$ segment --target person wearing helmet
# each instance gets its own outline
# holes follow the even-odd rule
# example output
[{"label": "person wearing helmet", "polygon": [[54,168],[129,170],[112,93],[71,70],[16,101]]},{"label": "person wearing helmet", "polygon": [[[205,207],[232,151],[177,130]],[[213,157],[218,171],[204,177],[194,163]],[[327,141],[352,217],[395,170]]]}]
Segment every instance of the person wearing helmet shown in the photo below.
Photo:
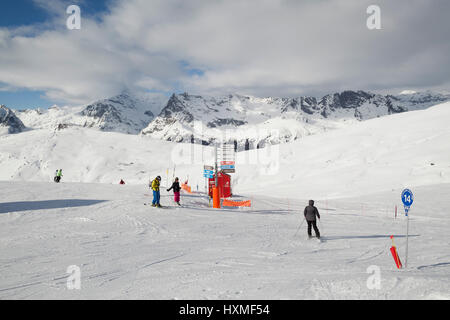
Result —
[{"label": "person wearing helmet", "polygon": [[161,178],[162,177],[158,176],[152,181],[151,186],[153,193],[153,197],[152,206],[155,207],[161,207],[160,202],[160,184]]},{"label": "person wearing helmet", "polygon": [[314,202],[313,200],[309,200],[309,204],[304,210],[304,215],[308,225],[307,233],[308,231],[308,237],[310,238],[312,237],[311,232],[312,227],[313,227],[317,238],[320,239],[320,233],[318,227],[317,229],[316,220],[316,215],[319,220],[320,220],[320,215],[317,208],[314,206]]}]

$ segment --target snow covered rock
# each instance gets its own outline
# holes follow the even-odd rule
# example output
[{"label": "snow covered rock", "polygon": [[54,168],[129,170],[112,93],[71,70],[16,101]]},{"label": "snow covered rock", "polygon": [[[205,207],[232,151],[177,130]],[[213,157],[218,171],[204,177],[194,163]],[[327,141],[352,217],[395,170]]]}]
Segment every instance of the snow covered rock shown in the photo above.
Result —
[{"label": "snow covered rock", "polygon": [[450,96],[429,91],[422,92],[408,91],[407,90],[408,94],[405,93],[393,96],[389,96],[395,103],[408,106],[408,111],[422,109],[445,102],[450,100]]},{"label": "snow covered rock", "polygon": [[432,93],[431,92],[394,95],[383,95],[362,91],[344,91],[339,93],[328,94],[319,99],[312,97],[278,98],[274,97],[262,98],[232,94],[226,96],[216,97],[182,94],[174,94],[158,116],[143,130],[141,134],[168,141],[201,143],[206,145],[220,141],[237,144],[239,150],[258,148],[268,144],[274,144],[288,142],[309,135],[340,127],[355,122],[408,111],[423,109],[442,102],[450,100],[450,96]]},{"label": "snow covered rock", "polygon": [[144,94],[131,93],[126,91],[118,95],[83,106],[69,107],[63,107],[53,106],[47,110],[43,109],[34,109],[15,111],[16,115],[24,122],[26,126],[35,129],[41,129],[62,130],[66,128],[74,126],[92,128],[105,131],[117,132],[131,134],[136,134],[146,127],[153,118],[155,113],[159,113],[165,101],[160,98],[148,96]]},{"label": "snow covered rock", "polygon": [[155,116],[151,110],[155,107],[146,105],[145,101],[129,93],[125,92],[117,96],[96,102],[85,107],[80,113],[84,120],[83,125],[85,127],[94,127],[104,131],[112,131],[133,134],[139,133]]},{"label": "snow covered rock", "polygon": [[16,116],[14,112],[2,104],[0,107],[0,134],[9,134],[18,133],[22,132],[25,128],[25,126],[21,120]]},{"label": "snow covered rock", "polygon": [[306,136],[346,126],[355,122],[408,111],[423,109],[450,100],[450,96],[429,92],[392,95],[383,95],[362,91],[346,91],[326,95],[319,99],[315,97],[304,97],[282,98],[272,97],[262,98],[232,94],[221,96],[205,96],[184,94],[173,94],[169,99],[125,91],[117,96],[92,103],[88,105],[73,107],[62,107],[54,106],[46,110],[39,109],[31,110],[13,111],[27,128],[61,130],[74,126],[92,128],[103,131],[117,132],[129,134],[142,134],[158,139],[177,142],[190,142],[207,145],[220,141],[236,144],[238,150],[261,148],[268,144],[286,143]]},{"label": "snow covered rock", "polygon": [[[259,142],[258,133],[262,129],[267,130],[272,126],[270,121],[277,121],[277,117],[281,117],[281,111],[278,104],[274,104],[271,98],[257,98],[232,94],[225,96],[213,97],[185,94],[173,94],[161,112],[141,133],[163,140],[179,142],[193,142],[207,145],[219,140],[236,141],[239,146],[243,147],[246,140],[250,139],[257,143]],[[262,139],[268,139],[269,135],[265,134]]]},{"label": "snow covered rock", "polygon": [[76,115],[83,109],[80,107],[60,107],[55,105],[47,109],[43,109],[39,108],[35,109],[15,110],[14,109],[14,113],[22,120],[26,127],[33,129],[51,129],[49,130],[61,129],[62,127],[75,126],[79,126],[81,122],[81,117]]}]

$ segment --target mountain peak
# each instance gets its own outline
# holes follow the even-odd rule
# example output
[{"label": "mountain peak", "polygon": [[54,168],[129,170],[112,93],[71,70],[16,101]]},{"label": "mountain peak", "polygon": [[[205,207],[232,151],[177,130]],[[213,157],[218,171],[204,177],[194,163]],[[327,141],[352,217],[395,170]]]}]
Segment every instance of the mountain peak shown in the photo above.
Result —
[{"label": "mountain peak", "polygon": [[0,105],[0,134],[5,133],[10,134],[22,132],[25,128],[24,124],[23,123],[15,114],[12,110],[8,108],[4,105]]},{"label": "mountain peak", "polygon": [[118,95],[92,103],[85,107],[78,115],[84,117],[84,121],[83,126],[88,127],[94,127],[104,131],[115,131],[124,133],[135,134],[139,133],[154,118],[155,112],[160,112],[162,104],[160,96],[153,96],[150,94],[133,92],[129,90],[124,90]]}]

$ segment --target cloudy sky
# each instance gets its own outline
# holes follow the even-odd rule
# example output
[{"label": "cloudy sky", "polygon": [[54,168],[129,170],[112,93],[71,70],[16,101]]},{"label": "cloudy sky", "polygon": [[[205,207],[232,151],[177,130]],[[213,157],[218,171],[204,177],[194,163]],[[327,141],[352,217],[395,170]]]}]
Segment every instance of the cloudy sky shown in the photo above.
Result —
[{"label": "cloudy sky", "polygon": [[[234,92],[259,96],[277,96],[320,95],[347,89],[397,93],[404,89],[450,91],[450,0],[369,0],[103,0],[2,0],[0,6],[0,103],[15,107],[45,107],[55,103],[69,105],[82,104],[117,94],[126,89],[168,95],[174,92],[187,92],[195,94],[221,94]],[[66,9],[72,3],[81,7],[81,30],[68,30]],[[368,18],[367,6],[377,4],[381,10],[381,30],[368,30],[366,22]]]}]

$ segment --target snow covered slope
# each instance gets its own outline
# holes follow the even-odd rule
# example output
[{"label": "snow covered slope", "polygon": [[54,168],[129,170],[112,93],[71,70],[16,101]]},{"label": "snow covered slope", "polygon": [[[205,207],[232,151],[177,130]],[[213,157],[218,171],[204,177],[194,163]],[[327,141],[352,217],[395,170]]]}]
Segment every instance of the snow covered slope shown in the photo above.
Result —
[{"label": "snow covered slope", "polygon": [[0,180],[45,181],[52,181],[55,169],[63,169],[63,181],[82,182],[117,183],[122,177],[128,183],[141,183],[148,181],[149,177],[158,174],[170,164],[170,156],[173,148],[173,144],[160,140],[144,139],[140,136],[109,132],[100,132],[93,129],[77,127],[70,127],[63,130],[52,131],[44,129],[27,131],[18,136],[18,139],[13,139],[14,135],[8,135],[0,138],[0,161],[2,165],[0,169]]},{"label": "snow covered slope", "polygon": [[313,97],[283,98],[258,98],[249,96],[231,95],[220,97],[209,97],[184,94],[172,95],[167,104],[158,116],[143,130],[141,134],[164,140],[180,142],[193,142],[207,145],[217,141],[223,141],[237,144],[238,151],[264,147],[265,145],[289,142],[305,136],[326,131],[330,129],[339,128],[355,122],[407,111],[424,109],[438,103],[450,100],[450,96],[428,92],[385,96],[362,91],[345,91],[340,93],[329,94],[320,99]]},{"label": "snow covered slope", "polygon": [[[394,204],[399,204],[399,191],[375,194],[368,197],[315,202],[322,216],[319,226],[325,242],[306,241],[306,225],[296,232],[302,220],[300,212],[308,198],[295,197],[289,200],[255,196],[252,208],[244,210],[216,210],[208,207],[208,201],[202,194],[182,195],[183,208],[173,207],[171,194],[162,190],[162,204],[170,207],[163,210],[143,204],[152,201],[145,186],[67,183],[60,184],[37,182],[0,182],[0,268],[0,299],[321,299],[450,299],[449,262],[448,249],[450,245],[449,184],[415,188],[416,201],[411,212],[408,269],[397,270],[389,251],[390,235],[394,235],[401,260],[405,263],[405,217],[401,214],[394,220]],[[80,268],[80,290],[68,290],[67,283],[72,265]],[[380,287],[367,286],[373,283],[374,267],[379,269]]]},{"label": "snow covered slope", "polygon": [[237,192],[261,193],[280,196],[297,194],[306,195],[310,198],[341,197],[358,195],[410,186],[450,183],[450,128],[448,124],[450,117],[450,103],[446,102],[428,109],[398,114],[361,122],[346,128],[309,137],[292,143],[238,154],[235,183]]},{"label": "snow covered slope", "polygon": [[165,101],[158,97],[133,93],[125,91],[114,97],[94,102],[86,106],[70,107],[63,107],[53,106],[47,110],[39,109],[32,109],[16,111],[16,115],[24,122],[26,126],[35,129],[64,129],[68,127],[75,126],[94,128],[103,131],[119,132],[130,134],[138,134],[154,117],[154,113],[159,113]]},{"label": "snow covered slope", "polygon": [[[447,144],[450,139],[450,128],[447,123],[450,118],[450,102],[426,109],[359,122],[354,125],[305,138],[291,143],[237,153],[236,174],[232,174],[234,193],[274,195],[283,197],[301,195],[316,198],[349,196],[399,188],[404,185],[413,186],[450,183],[450,149]],[[97,131],[89,128],[72,127],[65,130],[57,131],[43,129],[0,137],[0,180],[51,181],[55,169],[63,168],[65,181],[116,183],[122,178],[128,183],[145,184],[149,178],[159,174],[166,181],[169,168],[169,177],[178,176],[183,180],[188,178],[194,188],[203,190],[204,182],[202,172],[204,164],[213,165],[213,148],[196,144],[180,144],[141,136]]]}]

